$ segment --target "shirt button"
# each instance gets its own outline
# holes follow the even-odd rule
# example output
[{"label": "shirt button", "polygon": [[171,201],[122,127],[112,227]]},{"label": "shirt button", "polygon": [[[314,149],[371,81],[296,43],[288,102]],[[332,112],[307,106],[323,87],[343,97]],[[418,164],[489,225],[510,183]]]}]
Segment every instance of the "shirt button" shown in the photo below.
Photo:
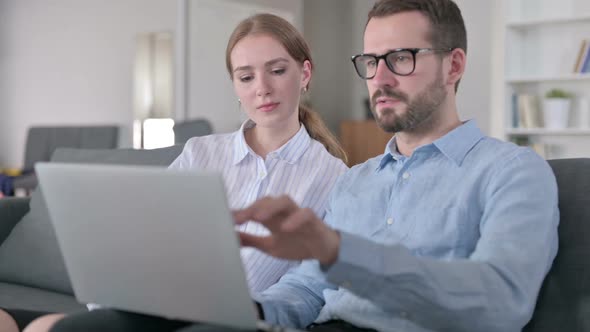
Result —
[{"label": "shirt button", "polygon": [[404,180],[407,180],[410,176],[411,175],[407,172],[404,172],[402,176]]},{"label": "shirt button", "polygon": [[388,225],[392,225],[393,223],[393,218],[389,218],[388,217],[387,222]]},{"label": "shirt button", "polygon": [[264,172],[260,172],[260,178],[264,178],[266,175],[266,173]]},{"label": "shirt button", "polygon": [[400,311],[400,316],[403,318],[408,318],[408,316],[409,316],[407,312],[403,311],[401,313]]}]

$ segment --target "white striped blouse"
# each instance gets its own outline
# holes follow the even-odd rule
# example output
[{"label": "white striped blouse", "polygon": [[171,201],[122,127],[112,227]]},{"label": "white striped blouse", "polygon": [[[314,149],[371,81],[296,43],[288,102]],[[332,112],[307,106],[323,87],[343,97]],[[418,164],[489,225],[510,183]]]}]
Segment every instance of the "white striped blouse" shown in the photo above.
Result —
[{"label": "white striped blouse", "polygon": [[[311,138],[303,125],[297,133],[283,146],[267,155],[266,160],[257,155],[247,144],[244,137],[244,131],[256,125],[249,119],[242,126],[239,131],[227,134],[219,134],[192,138],[186,144],[182,152],[170,166],[171,169],[196,170],[209,170],[221,172],[224,178],[230,209],[245,208],[256,200],[265,196],[277,196],[286,194],[301,206],[312,209],[319,217],[323,218],[328,195],[338,176],[347,170],[347,166],[339,159],[331,155],[321,143]],[[262,291],[277,282],[282,275],[300,262],[283,260],[271,257],[253,248],[241,248],[241,255],[251,293]],[[269,234],[261,224],[249,222],[239,227],[244,231],[256,235]]]}]

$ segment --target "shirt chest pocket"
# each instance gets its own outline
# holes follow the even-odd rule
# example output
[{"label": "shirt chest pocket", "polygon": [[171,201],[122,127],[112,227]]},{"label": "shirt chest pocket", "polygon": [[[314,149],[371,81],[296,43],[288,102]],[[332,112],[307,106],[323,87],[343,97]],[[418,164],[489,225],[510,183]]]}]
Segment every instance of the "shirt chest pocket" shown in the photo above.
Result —
[{"label": "shirt chest pocket", "polygon": [[414,219],[412,229],[408,232],[407,243],[408,248],[418,250],[420,254],[427,256],[458,258],[468,257],[473,250],[479,238],[479,223],[481,216],[477,216],[476,211],[470,211],[467,206],[462,204],[451,203],[437,209],[430,209],[430,213],[425,214],[419,219]]},{"label": "shirt chest pocket", "polygon": [[329,222],[338,229],[381,242],[381,238],[386,230],[391,226],[387,224],[387,203],[378,197],[369,193],[364,194],[354,193],[347,193],[341,194],[335,204],[332,205],[332,212],[329,218]]}]

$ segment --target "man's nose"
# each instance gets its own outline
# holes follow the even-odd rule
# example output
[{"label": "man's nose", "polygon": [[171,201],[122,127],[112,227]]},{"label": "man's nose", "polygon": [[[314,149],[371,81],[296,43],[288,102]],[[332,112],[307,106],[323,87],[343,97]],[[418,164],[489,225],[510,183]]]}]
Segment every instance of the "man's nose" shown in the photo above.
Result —
[{"label": "man's nose", "polygon": [[371,84],[378,86],[389,86],[394,87],[398,85],[399,83],[397,75],[390,70],[387,65],[384,59],[381,59],[377,64],[376,72],[374,77],[370,80]]}]

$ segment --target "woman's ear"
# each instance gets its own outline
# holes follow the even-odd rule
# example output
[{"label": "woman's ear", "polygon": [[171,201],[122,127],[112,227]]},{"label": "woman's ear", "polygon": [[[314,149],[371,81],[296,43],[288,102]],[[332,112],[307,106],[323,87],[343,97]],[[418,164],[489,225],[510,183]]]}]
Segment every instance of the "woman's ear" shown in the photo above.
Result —
[{"label": "woman's ear", "polygon": [[310,61],[306,59],[303,63],[302,70],[302,74],[301,89],[306,88],[307,90],[310,80],[311,82],[312,70],[312,65]]}]

